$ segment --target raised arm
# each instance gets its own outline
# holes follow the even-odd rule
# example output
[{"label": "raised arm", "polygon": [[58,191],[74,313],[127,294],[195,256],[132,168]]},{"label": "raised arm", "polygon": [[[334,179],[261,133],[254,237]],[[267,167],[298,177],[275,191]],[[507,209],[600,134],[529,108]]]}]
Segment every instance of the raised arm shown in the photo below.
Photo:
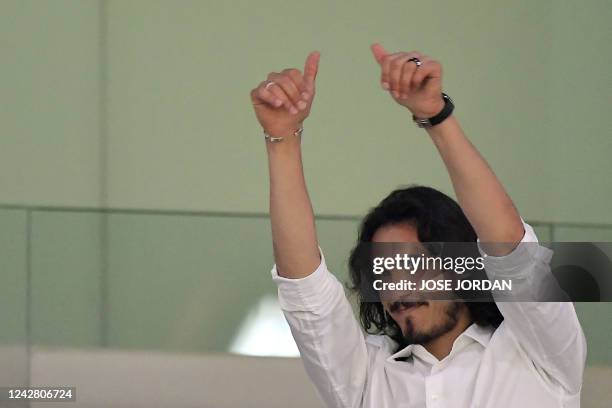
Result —
[{"label": "raised arm", "polygon": [[[513,278],[516,286],[509,296],[516,296],[515,300],[507,296],[497,305],[504,318],[501,329],[511,331],[514,338],[539,370],[546,372],[545,380],[551,380],[562,387],[568,395],[573,396],[580,392],[586,353],[586,341],[572,303],[568,302],[539,302],[537,296],[531,301],[521,301],[529,298],[529,294],[538,292],[535,288],[536,284],[551,274],[550,263],[551,251],[538,245],[536,236],[531,227],[523,223],[514,205],[490,167],[464,134],[456,118],[451,115],[439,124],[427,129],[446,166],[461,208],[476,231],[480,241],[480,250],[490,255],[485,258],[485,269],[490,278],[502,277]],[[439,63],[417,52],[389,54],[380,44],[373,44],[372,51],[382,70],[381,82],[382,87],[389,90],[396,102],[407,108],[418,118],[430,118],[439,113],[444,105],[441,95],[442,69]],[[405,63],[414,56],[422,62],[420,68],[414,63]]]},{"label": "raised arm", "polygon": [[280,276],[291,278],[302,278],[312,273],[320,263],[320,259],[313,212],[306,186],[302,166],[300,136],[294,135],[309,115],[315,94],[315,81],[318,68],[319,52],[313,52],[308,55],[303,73],[296,69],[286,69],[280,72],[273,72],[257,87],[251,91],[251,99],[257,119],[266,133],[272,137],[284,139],[278,142],[266,141],[268,157],[270,185],[270,214],[275,262]]},{"label": "raised arm", "polygon": [[270,177],[270,212],[275,260],[276,264],[272,271],[273,279],[278,286],[279,302],[291,329],[307,372],[328,407],[359,407],[366,381],[367,369],[367,351],[363,334],[344,292],[343,286],[328,270],[318,247],[313,212],[306,188],[301,160],[300,137],[293,135],[309,114],[315,91],[315,82],[320,54],[313,52],[307,58],[303,75],[298,69],[287,69],[279,73],[269,73],[268,79],[252,90],[251,97],[257,118],[265,131],[272,137],[284,139],[275,143],[270,139],[266,140]]},{"label": "raised arm", "polygon": [[[484,159],[470,142],[463,132],[456,118],[452,115],[440,124],[426,129],[437,148],[445,164],[452,182],[459,204],[482,242],[487,243],[505,243],[509,245],[496,245],[489,248],[490,254],[499,256],[510,252],[520,241],[524,234],[523,225],[518,213],[502,185]],[[397,103],[407,108],[418,118],[429,118],[441,111],[444,105],[442,97],[442,68],[440,63],[416,51],[390,54],[379,44],[374,44],[371,48],[376,59],[381,66],[381,86],[389,91]],[[405,63],[414,56],[422,62],[420,68],[414,63]]]}]

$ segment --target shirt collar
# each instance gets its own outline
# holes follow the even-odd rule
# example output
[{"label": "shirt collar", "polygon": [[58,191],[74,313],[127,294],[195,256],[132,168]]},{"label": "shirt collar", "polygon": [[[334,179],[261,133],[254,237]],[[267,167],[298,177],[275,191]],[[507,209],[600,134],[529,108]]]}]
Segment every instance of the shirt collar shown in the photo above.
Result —
[{"label": "shirt collar", "polygon": [[[458,336],[454,343],[453,348],[460,344],[460,340],[463,336],[469,338],[477,342],[486,348],[488,345],[494,330],[490,325],[485,327],[472,323],[467,329]],[[417,345],[411,344],[391,355],[387,360],[390,361],[396,361],[400,359],[406,358],[413,354]]]},{"label": "shirt collar", "polygon": [[488,345],[491,337],[495,329],[491,326],[481,326],[475,323],[473,323],[461,334],[469,337],[476,341],[486,348]]}]

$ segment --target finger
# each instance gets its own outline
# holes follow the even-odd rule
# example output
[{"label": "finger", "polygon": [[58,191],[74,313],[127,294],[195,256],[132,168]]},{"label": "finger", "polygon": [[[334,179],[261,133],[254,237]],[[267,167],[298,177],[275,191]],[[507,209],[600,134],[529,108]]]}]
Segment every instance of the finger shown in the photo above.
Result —
[{"label": "finger", "polygon": [[397,58],[401,57],[400,53],[395,53],[386,55],[382,58],[381,69],[381,85],[384,89],[389,90],[391,89],[390,78],[390,73],[391,63]]},{"label": "finger", "polygon": [[410,65],[416,65],[408,61],[409,59],[414,57],[415,53],[402,52],[397,54],[399,55],[397,58],[393,59],[390,65],[389,80],[390,90],[392,91],[394,98],[399,98],[402,90],[401,82],[402,78],[402,73],[404,69],[411,69]]},{"label": "finger", "polygon": [[276,83],[267,89],[273,94],[275,98],[281,100],[282,104],[281,104],[288,112],[295,115],[298,111],[291,101],[288,95],[284,91],[282,87]]},{"label": "finger", "polygon": [[317,50],[309,54],[306,60],[304,68],[304,82],[308,99],[314,92],[316,78],[318,71],[318,67],[320,58],[320,54]]},{"label": "finger", "polygon": [[376,61],[380,64],[382,64],[383,58],[387,55],[389,54],[382,45],[378,43],[373,43],[370,48]]},{"label": "finger", "polygon": [[301,95],[296,85],[292,80],[287,74],[277,74],[269,78],[277,84],[282,90],[288,96],[290,104],[289,110],[293,113],[291,109],[292,108],[296,110],[298,109],[298,104],[301,99]]},{"label": "finger", "polygon": [[304,91],[305,87],[305,83],[304,78],[300,70],[296,69],[286,69],[282,71],[283,72],[281,73],[287,75],[293,82],[297,88],[300,93]]},{"label": "finger", "polygon": [[412,78],[414,74],[418,69],[417,65],[413,62],[406,62],[403,67],[401,76],[400,85],[400,98],[405,98],[411,90],[411,84]]},{"label": "finger", "polygon": [[269,106],[277,108],[283,105],[283,100],[277,98],[266,86],[270,81],[263,81],[259,86],[251,91],[251,97],[253,105],[262,104],[269,105]]},{"label": "finger", "polygon": [[400,76],[399,93],[399,97],[402,98],[410,91],[410,83],[412,76],[418,69],[418,67],[414,61],[410,61],[410,59],[415,58],[419,59],[420,62],[425,57],[417,51],[413,51],[406,54],[407,59],[402,67]]},{"label": "finger", "polygon": [[288,75],[293,82],[297,88],[299,93],[298,95],[299,101],[298,99],[297,105],[298,109],[304,110],[308,106],[307,102],[308,100],[308,96],[306,90],[304,78],[302,74],[299,70],[295,69],[289,69],[282,71]]},{"label": "finger", "polygon": [[391,90],[391,77],[390,79],[391,64],[397,60],[398,57],[407,56],[407,59],[415,57],[418,58],[421,54],[417,51],[413,51],[408,53],[402,52],[388,54],[383,57],[381,67],[381,86],[387,90]]},{"label": "finger", "polygon": [[442,73],[442,69],[441,65],[438,61],[432,60],[426,60],[413,75],[411,81],[411,86],[415,89],[417,89],[426,83],[439,81],[441,80]]}]

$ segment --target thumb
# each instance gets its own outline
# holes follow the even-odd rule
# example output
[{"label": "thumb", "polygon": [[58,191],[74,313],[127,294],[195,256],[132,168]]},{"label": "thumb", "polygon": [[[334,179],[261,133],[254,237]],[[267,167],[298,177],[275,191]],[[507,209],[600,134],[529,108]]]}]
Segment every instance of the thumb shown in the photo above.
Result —
[{"label": "thumb", "polygon": [[315,82],[318,70],[318,66],[320,58],[320,53],[317,51],[312,51],[308,56],[305,63],[304,70],[304,78],[307,89],[312,92],[314,89]]},{"label": "thumb", "polygon": [[371,45],[371,50],[374,56],[374,57],[379,64],[381,64],[383,59],[388,53],[382,45],[378,43],[376,43]]}]

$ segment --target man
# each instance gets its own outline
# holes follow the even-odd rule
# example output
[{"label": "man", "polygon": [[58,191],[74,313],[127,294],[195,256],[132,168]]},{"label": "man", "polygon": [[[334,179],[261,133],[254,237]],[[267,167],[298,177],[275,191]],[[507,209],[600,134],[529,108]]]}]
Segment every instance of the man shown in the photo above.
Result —
[{"label": "man", "polygon": [[[280,303],[299,348],[307,372],[328,407],[578,407],[587,344],[571,302],[505,302],[477,304],[455,300],[409,302],[399,297],[381,297],[380,302],[361,304],[362,329],[354,316],[341,284],[328,270],[318,244],[313,213],[302,170],[300,143],[300,131],[314,101],[319,52],[312,52],[307,58],[303,73],[296,69],[270,73],[268,78],[251,91],[251,100],[258,120],[265,132],[270,181],[270,211],[275,261],[272,276],[278,286]],[[416,51],[389,53],[379,44],[373,44],[372,52],[381,69],[381,85],[397,103],[406,108],[431,137],[449,173],[459,204],[440,192],[426,187],[412,187],[394,191],[365,217],[359,235],[359,242],[383,243],[387,242],[418,243],[430,241],[476,242],[486,261],[486,272],[490,277],[507,276],[521,278],[528,289],[531,278],[549,272],[550,251],[538,245],[533,229],[522,220],[498,179],[466,137],[452,111],[452,102],[442,92],[442,71],[440,63]],[[356,247],[351,257],[351,277],[356,288],[362,278],[356,264],[359,255]]]}]

